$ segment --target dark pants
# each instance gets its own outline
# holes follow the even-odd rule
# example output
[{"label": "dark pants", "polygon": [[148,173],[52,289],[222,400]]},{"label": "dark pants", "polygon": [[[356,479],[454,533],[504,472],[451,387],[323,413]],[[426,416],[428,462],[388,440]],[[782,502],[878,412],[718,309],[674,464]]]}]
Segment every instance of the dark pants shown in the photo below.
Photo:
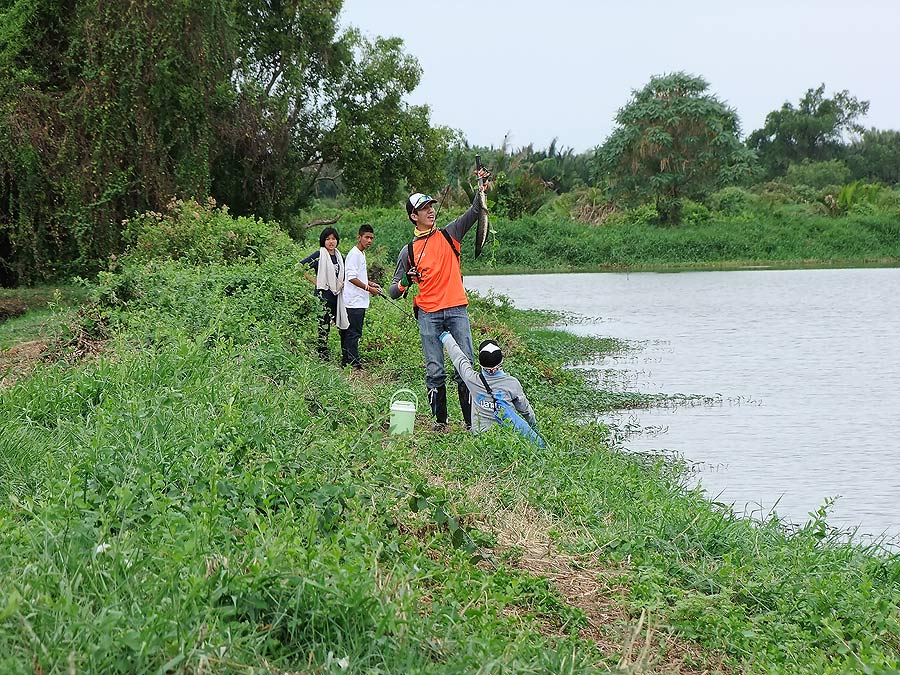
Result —
[{"label": "dark pants", "polygon": [[341,332],[342,358],[341,366],[349,365],[355,368],[361,368],[361,364],[358,347],[360,339],[362,335],[366,308],[346,308],[349,324],[348,328]]},{"label": "dark pants", "polygon": [[[327,360],[329,355],[328,344],[328,337],[331,325],[336,322],[337,312],[337,296],[329,291],[325,291],[317,295],[323,304],[322,312],[319,321],[318,330],[317,351],[322,359]],[[344,335],[345,331],[339,331],[341,342],[342,352],[343,354],[345,338]]]}]

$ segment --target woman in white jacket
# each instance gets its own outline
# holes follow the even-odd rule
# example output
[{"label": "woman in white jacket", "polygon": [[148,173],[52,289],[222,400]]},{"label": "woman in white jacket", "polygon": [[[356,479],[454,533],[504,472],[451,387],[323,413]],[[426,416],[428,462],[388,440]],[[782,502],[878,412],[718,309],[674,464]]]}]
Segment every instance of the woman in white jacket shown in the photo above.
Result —
[{"label": "woman in white jacket", "polygon": [[319,239],[320,249],[303,259],[299,264],[307,266],[317,274],[314,278],[309,272],[305,273],[306,278],[316,285],[315,295],[324,304],[318,328],[317,351],[322,359],[327,361],[329,357],[328,346],[328,337],[332,322],[337,326],[341,339],[342,353],[344,350],[345,332],[349,325],[347,314],[343,301],[343,293],[346,271],[343,257],[338,249],[339,235],[333,227],[327,227],[322,232]]}]

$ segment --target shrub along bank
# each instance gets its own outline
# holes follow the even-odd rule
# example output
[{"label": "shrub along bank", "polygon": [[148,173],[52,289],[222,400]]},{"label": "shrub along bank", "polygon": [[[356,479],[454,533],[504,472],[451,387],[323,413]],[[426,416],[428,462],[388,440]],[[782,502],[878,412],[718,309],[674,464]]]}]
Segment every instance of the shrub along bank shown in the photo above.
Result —
[{"label": "shrub along bank", "polygon": [[[358,380],[314,358],[315,304],[295,265],[305,255],[270,228],[189,203],[185,212],[140,226],[178,231],[192,217],[198,241],[125,258],[93,288],[92,300],[53,344],[54,358],[0,395],[0,672],[322,672],[656,672],[660,670],[793,673],[888,672],[900,666],[900,559],[843,541],[828,529],[823,513],[790,532],[776,521],[751,524],[685,487],[684,468],[656,458],[631,456],[609,447],[603,424],[576,422],[613,407],[645,403],[640,397],[593,391],[561,363],[618,348],[610,341],[586,340],[544,328],[551,316],[516,311],[500,299],[476,299],[471,309],[474,338],[497,337],[534,403],[548,447],[542,450],[503,430],[476,438],[462,431],[395,438],[384,433],[390,392],[403,385],[420,392],[422,368],[416,326],[397,306],[374,298],[362,345],[368,371]],[[85,343],[103,340],[101,354],[75,361]],[[221,254],[209,241],[243,239],[246,245]]]},{"label": "shrub along bank", "polygon": [[[779,266],[889,264],[900,264],[900,191],[888,191],[888,196],[898,196],[881,208],[862,202],[850,209],[830,214],[822,203],[795,203],[795,190],[786,195],[779,192],[762,196],[735,187],[714,194],[713,208],[686,200],[680,225],[664,227],[656,224],[658,213],[649,205],[611,215],[596,226],[571,219],[572,206],[563,196],[534,215],[513,219],[491,217],[493,236],[479,261],[472,260],[472,241],[463,241],[464,272],[482,273],[709,268],[730,268],[760,265]],[[363,221],[375,225],[376,245],[370,258],[392,271],[398,251],[412,238],[412,229],[401,208],[340,208],[322,205],[306,214],[307,219],[343,215],[336,226],[346,241],[354,241],[357,228]],[[462,211],[445,208],[437,220],[442,226]],[[305,238],[314,247],[312,235]]]}]

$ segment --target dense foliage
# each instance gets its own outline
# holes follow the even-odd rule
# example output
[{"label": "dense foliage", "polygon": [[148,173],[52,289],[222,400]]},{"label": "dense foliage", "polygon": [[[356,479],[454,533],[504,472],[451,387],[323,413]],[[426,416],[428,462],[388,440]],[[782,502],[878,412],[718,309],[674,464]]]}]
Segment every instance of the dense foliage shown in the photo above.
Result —
[{"label": "dense foliage", "polygon": [[[462,187],[451,195],[450,203],[461,205],[472,196],[466,178],[476,152],[495,169],[495,188],[488,202],[494,214],[513,218],[545,212],[591,225],[604,224],[611,215],[638,210],[651,217],[638,220],[655,223],[696,222],[706,216],[721,189],[746,188],[757,194],[793,195],[796,217],[808,204],[823,203],[823,190],[834,198],[853,181],[892,186],[900,181],[900,132],[872,129],[862,132],[859,121],[869,107],[845,91],[826,97],[824,85],[808,91],[797,108],[788,103],[768,116],[765,128],[753,132],[743,148],[738,139],[739,126],[735,112],[708,92],[704,79],[677,73],[653,78],[617,115],[618,129],[595,151],[579,154],[552,144],[544,151],[528,146],[512,151],[505,141],[498,149],[458,145],[450,152],[447,170],[450,185]],[[832,216],[847,212],[828,203],[828,211]]]},{"label": "dense foliage", "polygon": [[708,92],[708,84],[704,79],[679,72],[670,75],[654,77],[616,114],[616,128],[595,156],[596,175],[609,177],[614,192],[632,203],[652,199],[664,222],[677,222],[680,217],[678,200],[682,197],[699,198],[716,188],[735,182],[751,173],[751,158],[738,140],[739,124],[736,113]]},{"label": "dense foliage", "polygon": [[[896,555],[848,542],[828,527],[826,507],[798,526],[745,520],[686,486],[684,468],[665,460],[616,451],[600,422],[577,423],[613,406],[647,403],[626,391],[598,391],[559,365],[565,359],[594,357],[618,346],[541,328],[552,316],[514,311],[502,298],[472,299],[473,336],[501,338],[510,368],[523,380],[549,446],[540,449],[501,429],[475,437],[456,425],[448,435],[421,431],[405,439],[385,434],[390,393],[402,385],[421,392],[422,366],[417,330],[409,314],[383,303],[371,307],[362,347],[368,372],[355,380],[314,356],[316,309],[309,286],[294,268],[303,254],[269,224],[229,218],[221,209],[187,203],[130,223],[137,249],[91,286],[92,299],[52,344],[48,363],[0,394],[0,671],[14,675],[39,672],[168,673],[447,673],[497,671],[516,673],[719,672],[826,674],[893,671],[900,667],[900,563]],[[82,361],[72,349],[89,339],[103,340],[103,350]],[[231,231],[247,244],[214,251]],[[164,237],[157,249],[139,244]]]},{"label": "dense foliage", "polygon": [[815,89],[809,89],[796,107],[787,102],[778,110],[771,112],[766,118],[764,127],[751,133],[747,140],[747,145],[755,150],[769,178],[784,175],[791,164],[803,161],[823,161],[842,158],[844,151],[844,135],[849,132],[863,132],[858,120],[868,112],[869,105],[868,101],[859,101],[845,89],[828,98],[825,94],[825,84]]},{"label": "dense foliage", "polygon": [[593,151],[578,153],[552,142],[549,147],[471,147],[458,131],[430,125],[428,106],[412,106],[404,100],[419,82],[422,70],[398,38],[368,38],[354,28],[338,29],[341,0],[280,2],[219,0],[170,4],[157,0],[120,1],[0,0],[0,286],[96,274],[127,244],[124,221],[139,213],[163,212],[169,202],[213,199],[238,216],[278,222],[295,237],[302,237],[307,206],[321,199],[337,199],[340,205],[398,205],[410,191],[434,192],[449,210],[464,207],[473,199],[472,167],[476,153],[495,174],[488,204],[494,217],[516,219],[544,214],[592,225],[631,221],[659,225],[695,224],[706,220],[721,189],[744,188],[767,199],[792,197],[796,214],[817,203],[832,217],[849,213],[855,199],[857,213],[879,214],[885,197],[873,194],[900,181],[900,132],[860,127],[869,104],[843,91],[827,96],[824,85],[807,91],[797,107],[787,102],[742,144],[737,114],[713,94],[703,78],[680,72],[652,77],[617,114],[615,131]]},{"label": "dense foliage", "polygon": [[518,149],[511,149],[506,137],[499,148],[469,147],[466,143],[458,144],[449,151],[446,167],[450,187],[458,187],[459,203],[472,200],[474,193],[472,170],[476,154],[480,155],[483,163],[491,169],[493,177],[492,188],[488,196],[491,212],[500,216],[514,218],[535,213],[538,209],[557,195],[568,193],[591,183],[590,168],[587,154],[577,154],[570,148],[560,147],[555,140],[545,149],[528,145]]},{"label": "dense foliage", "polygon": [[[675,268],[738,267],[749,265],[867,264],[900,260],[900,191],[857,182],[840,189],[832,185],[823,190],[777,183],[765,184],[753,191],[737,187],[724,188],[708,197],[709,207],[689,200],[683,201],[681,226],[659,228],[657,211],[651,204],[617,212],[604,218],[602,226],[587,226],[570,218],[568,200],[559,199],[535,214],[514,219],[494,217],[491,224],[496,233],[478,260],[474,262],[471,236],[463,241],[463,273],[624,270]],[[356,209],[346,211],[338,225],[343,241],[354,241],[356,228],[364,222],[373,224],[377,239],[368,259],[387,275],[393,271],[399,249],[411,239],[412,231],[398,216],[398,209]],[[438,218],[441,225],[460,212],[455,209]],[[310,253],[315,246],[312,241],[307,245]]]},{"label": "dense foliage", "polygon": [[867,130],[847,148],[846,160],[855,178],[890,185],[900,185],[900,131],[892,130],[880,130],[873,128]]},{"label": "dense foliage", "polygon": [[342,1],[277,3],[191,0],[175,4],[154,0],[131,2],[7,0],[0,2],[0,281],[3,285],[97,269],[120,245],[121,221],[137,211],[160,210],[172,198],[215,198],[237,214],[286,220],[326,181],[341,180],[346,193],[370,201],[397,199],[410,185],[428,189],[440,183],[440,160],[450,132],[430,127],[427,108],[407,105],[402,98],[417,85],[421,71],[414,59],[402,53],[400,40],[368,40],[353,30],[340,33],[336,24]]}]

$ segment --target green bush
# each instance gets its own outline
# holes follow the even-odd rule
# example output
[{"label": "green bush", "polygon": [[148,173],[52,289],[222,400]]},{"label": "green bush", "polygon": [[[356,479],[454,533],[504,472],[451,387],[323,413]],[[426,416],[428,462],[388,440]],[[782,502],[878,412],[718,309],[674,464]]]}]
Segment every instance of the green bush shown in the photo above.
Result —
[{"label": "green bush", "polygon": [[778,205],[773,207],[771,215],[774,219],[784,220],[790,222],[803,222],[806,218],[824,216],[831,214],[829,210],[825,204],[814,201],[812,202],[791,203]]},{"label": "green bush", "polygon": [[882,190],[877,198],[876,203],[879,213],[900,219],[900,188]]},{"label": "green bush", "polygon": [[740,216],[752,213],[759,205],[760,197],[746,189],[735,186],[731,186],[722,189],[710,195],[708,201],[712,211],[718,214],[730,216]]},{"label": "green bush", "polygon": [[867,201],[860,201],[851,205],[847,213],[852,216],[872,216],[877,214],[878,210],[874,203]]},{"label": "green bush", "polygon": [[291,247],[290,237],[275,224],[244,217],[232,218],[225,207],[217,207],[212,198],[203,205],[193,200],[172,200],[164,213],[152,211],[140,214],[125,222],[125,239],[129,246],[128,257],[136,262],[160,258],[178,259],[193,265],[239,261],[245,259],[260,261],[269,255],[288,252]]},{"label": "green bush", "polygon": [[616,208],[606,189],[597,187],[587,187],[574,190],[553,198],[541,207],[535,215],[541,217],[571,219],[588,225],[598,225],[606,222],[608,218],[616,212]]},{"label": "green bush", "polygon": [[655,204],[651,203],[646,203],[624,212],[623,217],[625,223],[632,225],[647,225],[659,222],[660,215]]},{"label": "green bush", "polygon": [[831,195],[835,200],[843,188],[843,185],[835,184],[830,184],[821,188],[819,192],[819,200],[824,201],[827,195]]},{"label": "green bush", "polygon": [[851,171],[843,162],[837,159],[817,162],[805,159],[800,163],[792,163],[788,168],[784,181],[792,185],[798,186],[803,185],[819,189],[829,185],[848,183],[851,177]]},{"label": "green bush", "polygon": [[686,198],[682,200],[681,223],[689,225],[697,225],[707,222],[710,218],[710,211],[708,207],[701,203]]},{"label": "green bush", "polygon": [[759,196],[763,204],[770,208],[786,205],[811,203],[819,196],[815,189],[807,185],[792,185],[781,180],[775,180],[754,186],[754,190]]},{"label": "green bush", "polygon": [[535,213],[554,195],[541,178],[534,174],[521,172],[511,176],[501,171],[495,175],[492,188],[487,198],[494,214],[514,219]]},{"label": "green bush", "polygon": [[858,180],[848,184],[843,187],[837,197],[836,206],[840,213],[855,215],[873,215],[878,212],[877,204],[882,193],[886,190],[882,185],[875,183],[870,183]]}]

